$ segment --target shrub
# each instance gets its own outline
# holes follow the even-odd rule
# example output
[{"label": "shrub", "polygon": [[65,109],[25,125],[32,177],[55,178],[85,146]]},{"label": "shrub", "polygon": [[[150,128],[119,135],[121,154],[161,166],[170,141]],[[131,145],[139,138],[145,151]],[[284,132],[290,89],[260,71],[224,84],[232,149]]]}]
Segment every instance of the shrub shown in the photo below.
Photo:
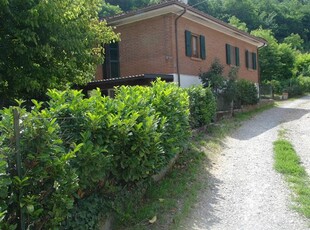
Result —
[{"label": "shrub", "polygon": [[[126,86],[122,86],[116,90],[116,96],[114,101],[116,110],[114,115],[117,120],[114,124],[115,133],[111,140],[113,144],[113,161],[112,174],[118,181],[133,182],[141,180],[151,176],[166,164],[163,146],[165,142],[163,138],[165,125],[168,125],[166,117],[156,111],[152,104],[151,100],[152,88],[139,86],[130,87]],[[175,106],[172,110],[176,110]]]},{"label": "shrub", "polygon": [[190,109],[190,124],[192,128],[196,128],[201,127],[205,125],[208,125],[214,117],[215,116],[216,108],[216,101],[212,93],[210,88],[204,88],[200,85],[201,86],[197,86],[189,88],[187,90],[189,97],[190,105],[189,103]]},{"label": "shrub", "polygon": [[301,87],[303,92],[308,93],[310,92],[310,77],[307,77],[299,76],[297,79],[298,82]]},{"label": "shrub", "polygon": [[288,80],[282,82],[283,86],[283,91],[288,93],[289,97],[291,97],[298,96],[303,94],[303,88],[301,84],[298,80],[297,78],[292,78]]},{"label": "shrub", "polygon": [[164,131],[162,135],[163,144],[162,144],[165,155],[166,161],[170,160],[176,153],[180,152],[183,148],[187,146],[189,135],[190,137],[189,126],[189,98],[187,92],[183,89],[179,87],[175,84],[168,84],[162,81],[155,81],[152,85],[151,100],[152,106],[162,119],[166,119],[166,123]]},{"label": "shrub", "polygon": [[271,86],[272,88],[273,95],[274,94],[282,94],[283,88],[280,81],[276,80],[269,80],[271,81],[266,81],[266,84]]},{"label": "shrub", "polygon": [[237,100],[240,101],[241,105],[248,105],[257,104],[259,99],[258,96],[258,92],[256,87],[254,83],[251,82],[244,79],[240,79],[242,80],[238,80],[236,84],[237,84],[237,90],[238,94],[237,96]]},{"label": "shrub", "polygon": [[207,72],[200,73],[199,77],[204,87],[211,87],[213,94],[216,96],[220,95],[223,90],[225,87],[225,81],[223,73],[224,73],[224,66],[220,63],[220,59],[215,58],[211,64],[211,66]]},{"label": "shrub", "polygon": [[[13,108],[1,110],[0,133],[0,189],[1,229],[16,228],[18,221],[18,214],[20,207],[26,217],[25,224],[27,228],[42,229],[58,229],[62,222],[64,227],[77,226],[69,223],[73,218],[85,223],[89,217],[82,216],[86,213],[78,210],[80,206],[89,209],[88,197],[91,201],[99,191],[109,197],[122,189],[125,183],[131,185],[145,181],[167,164],[172,157],[186,146],[189,138],[189,101],[187,92],[173,84],[168,84],[158,80],[150,87],[121,87],[117,89],[116,99],[101,96],[99,90],[93,92],[91,97],[86,99],[80,91],[70,90],[63,92],[50,89],[49,94],[48,108],[42,109],[42,104],[33,100],[34,106],[30,112],[18,107],[21,116],[20,120],[21,136],[20,142],[23,170],[22,178],[17,176],[15,158],[15,144],[13,124]],[[95,225],[98,218],[91,218],[91,226]],[[98,211],[97,206],[94,213]]]},{"label": "shrub", "polygon": [[34,229],[48,228],[52,228],[56,226],[65,219],[69,209],[72,208],[74,199],[72,195],[77,188],[77,176],[74,170],[69,166],[69,162],[74,156],[81,146],[77,146],[72,143],[71,149],[67,151],[63,146],[63,141],[59,138],[60,128],[56,121],[47,110],[40,111],[41,103],[34,102],[34,107],[32,111],[28,113],[23,109],[17,108],[21,115],[19,120],[22,133],[20,140],[20,153],[22,157],[22,177],[17,176],[15,149],[15,142],[13,124],[13,108],[5,109],[1,111],[2,119],[0,123],[0,129],[2,144],[1,149],[6,155],[8,168],[7,171],[12,181],[6,197],[1,196],[1,202],[6,204],[7,208],[7,212],[1,222],[1,229],[6,228],[3,226],[16,225],[18,223],[19,209],[24,213],[26,226],[33,226]]},{"label": "shrub", "polygon": [[85,192],[86,195],[98,186],[101,181],[105,181],[109,174],[112,167],[112,148],[110,140],[113,135],[112,128],[116,121],[114,118],[113,113],[114,109],[112,99],[101,96],[100,91],[95,91],[90,98],[84,100],[84,95],[79,91],[69,90],[62,92],[54,90],[50,90],[48,94],[50,98],[48,105],[53,117],[57,117],[56,118],[61,130],[61,137],[64,141],[64,147],[70,150],[72,143],[83,143],[82,147],[77,153],[77,157],[71,160],[71,166],[76,169],[79,179],[79,194],[83,197]]}]

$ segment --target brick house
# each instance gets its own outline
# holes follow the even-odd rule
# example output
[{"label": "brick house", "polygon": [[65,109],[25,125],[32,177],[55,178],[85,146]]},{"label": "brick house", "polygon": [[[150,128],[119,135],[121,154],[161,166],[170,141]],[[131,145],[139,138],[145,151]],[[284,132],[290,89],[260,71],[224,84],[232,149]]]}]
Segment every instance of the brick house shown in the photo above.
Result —
[{"label": "brick house", "polygon": [[120,33],[121,41],[107,46],[105,52],[105,63],[97,68],[95,79],[86,86],[86,90],[92,89],[98,87],[107,93],[111,89],[116,85],[147,85],[158,76],[167,81],[173,81],[178,83],[182,87],[187,87],[200,83],[198,73],[207,71],[215,58],[219,59],[221,64],[225,66],[225,73],[226,75],[232,66],[239,66],[239,76],[255,83],[259,83],[258,58],[257,52],[259,48],[266,45],[266,41],[260,38],[255,37],[215,18],[189,6],[183,2],[175,0],[171,0],[162,3],[112,17],[107,19],[108,25],[114,26],[116,32]]}]

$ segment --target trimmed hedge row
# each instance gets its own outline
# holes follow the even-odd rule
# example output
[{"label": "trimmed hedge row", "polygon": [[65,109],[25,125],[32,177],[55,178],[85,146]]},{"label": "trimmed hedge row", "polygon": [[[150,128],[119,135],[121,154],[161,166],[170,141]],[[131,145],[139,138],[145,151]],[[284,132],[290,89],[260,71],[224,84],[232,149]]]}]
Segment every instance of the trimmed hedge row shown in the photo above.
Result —
[{"label": "trimmed hedge row", "polygon": [[189,95],[190,105],[190,124],[192,128],[196,128],[204,126],[204,125],[208,125],[214,118],[214,116],[216,112],[216,101],[214,96],[210,88],[204,88],[200,85],[201,86],[197,86],[186,89]]},{"label": "trimmed hedge row", "polygon": [[[45,229],[56,228],[68,220],[72,221],[76,218],[70,212],[77,201],[83,201],[98,191],[108,197],[118,191],[125,186],[149,179],[164,167],[174,155],[178,153],[187,145],[190,134],[189,120],[194,127],[208,123],[214,114],[214,99],[209,90],[200,88],[189,90],[190,100],[187,91],[178,87],[174,84],[168,84],[158,80],[150,87],[128,87],[124,86],[117,88],[115,99],[101,96],[100,91],[93,91],[91,97],[87,98],[79,91],[71,90],[63,92],[51,90],[47,93],[50,98],[45,109],[41,102],[33,101],[34,105],[30,113],[20,106],[1,110],[0,133],[0,229],[14,229],[19,228],[19,206],[24,214],[26,227],[37,229]],[[20,114],[20,125],[21,135],[19,144],[22,157],[22,178],[17,177],[15,152],[16,141],[14,137],[13,109],[17,109]],[[68,229],[75,225],[69,224]],[[208,101],[202,104],[202,100]]]}]

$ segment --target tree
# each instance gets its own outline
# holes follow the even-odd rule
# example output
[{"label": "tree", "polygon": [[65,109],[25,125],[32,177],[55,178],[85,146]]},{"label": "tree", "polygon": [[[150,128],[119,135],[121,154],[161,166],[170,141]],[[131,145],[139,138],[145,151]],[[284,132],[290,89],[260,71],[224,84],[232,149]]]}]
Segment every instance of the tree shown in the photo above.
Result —
[{"label": "tree", "polygon": [[299,34],[290,33],[292,34],[285,38],[284,38],[283,42],[287,44],[292,45],[290,46],[296,50],[303,50],[303,47],[302,46],[304,42],[302,38],[301,38]]},{"label": "tree", "polygon": [[259,56],[260,74],[262,82],[263,81],[269,80],[276,79],[278,75],[277,75],[280,64],[280,63],[277,46],[278,48],[278,44],[276,39],[275,39],[273,34],[271,30],[265,30],[261,28],[259,29],[251,32],[251,34],[260,37],[264,38],[268,43],[268,46],[261,49],[260,49],[258,54]]},{"label": "tree", "polygon": [[294,75],[296,76],[300,76],[310,77],[310,53],[304,53],[306,54],[299,53],[296,58],[296,60],[294,64]]},{"label": "tree", "polygon": [[101,11],[99,13],[99,18],[103,18],[111,16],[122,13],[123,12],[121,8],[117,5],[112,5],[103,1],[103,3]]},{"label": "tree", "polygon": [[204,1],[202,0],[189,0],[189,4],[196,8],[224,21],[229,22],[229,20],[233,15],[246,24],[250,31],[258,29],[261,26],[266,29],[271,29],[277,41],[281,41],[292,33],[299,34],[304,41],[303,49],[310,50],[310,30],[308,29],[310,22],[310,1],[292,0],[213,0]]},{"label": "tree", "polygon": [[290,45],[284,43],[280,44],[278,42],[274,36],[271,30],[265,30],[261,28],[250,33],[254,35],[263,38],[268,41],[268,46],[263,48],[264,49],[259,50],[259,58],[261,81],[279,80],[283,80],[291,78],[293,74],[292,72],[294,65],[295,57],[295,52]]},{"label": "tree", "polygon": [[281,65],[278,71],[278,79],[281,80],[289,79],[289,78],[293,77],[293,70],[294,66],[295,58],[296,53],[295,52],[290,45],[289,45],[285,43],[282,43],[278,45],[278,52],[279,56],[280,64]]},{"label": "tree", "polygon": [[68,84],[85,84],[92,79],[95,71],[96,65],[103,62],[103,44],[119,38],[113,31],[112,28],[107,25],[105,21],[99,21],[97,13],[101,10],[102,0],[94,0],[90,1],[86,0],[55,0],[51,1],[35,0],[22,1],[18,0],[8,0],[6,1],[0,1],[0,99],[0,105],[7,104],[15,98],[21,98],[25,99],[34,98],[39,98],[45,94],[47,88],[63,88]]},{"label": "tree", "polygon": [[230,25],[232,25],[239,29],[243,31],[248,32],[248,29],[246,23],[240,21],[236,16],[233,16],[228,19]]},{"label": "tree", "polygon": [[158,3],[162,0],[106,0],[106,2],[112,5],[116,5],[118,6],[124,11],[134,10],[135,9],[144,7],[153,4]]}]

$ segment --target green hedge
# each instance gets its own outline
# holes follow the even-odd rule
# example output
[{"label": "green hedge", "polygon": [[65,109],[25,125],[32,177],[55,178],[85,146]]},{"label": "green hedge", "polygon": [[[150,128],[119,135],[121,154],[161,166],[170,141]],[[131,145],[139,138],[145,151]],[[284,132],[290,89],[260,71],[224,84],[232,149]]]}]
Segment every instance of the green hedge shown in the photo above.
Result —
[{"label": "green hedge", "polygon": [[[35,102],[35,106],[31,112],[27,112],[23,109],[17,108],[21,116],[19,120],[21,133],[19,145],[22,158],[22,177],[17,177],[15,150],[16,142],[14,137],[13,120],[13,108],[5,109],[1,111],[1,115],[2,119],[0,123],[1,142],[0,151],[5,157],[5,161],[1,161],[1,165],[8,165],[5,174],[0,174],[1,180],[6,179],[5,184],[1,183],[1,191],[7,191],[6,196],[2,193],[1,198],[2,208],[5,207],[0,224],[1,229],[21,229],[17,226],[20,206],[24,215],[26,226],[30,226],[34,229],[40,229],[42,225],[47,229],[52,228],[64,220],[69,210],[73,205],[73,200],[72,196],[78,188],[78,176],[74,168],[70,166],[70,161],[74,156],[81,146],[72,144],[70,151],[66,149],[60,136],[60,127],[55,118],[52,117],[49,110],[40,110],[41,104]],[[4,185],[8,185],[7,189]]]},{"label": "green hedge", "polygon": [[[121,87],[117,89],[115,99],[101,96],[99,91],[93,91],[91,98],[85,98],[80,91],[70,90],[62,92],[51,89],[47,95],[51,98],[43,110],[42,103],[34,101],[33,109],[29,112],[20,107],[16,107],[20,114],[22,168],[23,176],[19,178],[16,171],[15,142],[13,124],[13,108],[1,110],[0,133],[0,205],[1,229],[18,229],[18,213],[20,205],[24,214],[26,227],[37,229],[56,229],[63,223],[62,228],[69,229],[73,226],[71,221],[79,219],[86,220],[85,213],[75,211],[79,208],[72,208],[98,191],[108,197],[124,187],[150,178],[168,163],[170,159],[187,145],[190,133],[189,126],[189,100],[187,92],[173,84],[168,84],[158,80],[150,87]],[[94,227],[96,220],[89,228]],[[69,212],[75,210],[73,214]]]},{"label": "green hedge", "polygon": [[190,124],[192,128],[196,128],[201,127],[205,125],[208,125],[214,117],[216,112],[216,102],[215,97],[214,97],[210,88],[204,88],[201,86],[196,86],[194,87],[188,88],[187,91],[189,95],[190,105]]}]

